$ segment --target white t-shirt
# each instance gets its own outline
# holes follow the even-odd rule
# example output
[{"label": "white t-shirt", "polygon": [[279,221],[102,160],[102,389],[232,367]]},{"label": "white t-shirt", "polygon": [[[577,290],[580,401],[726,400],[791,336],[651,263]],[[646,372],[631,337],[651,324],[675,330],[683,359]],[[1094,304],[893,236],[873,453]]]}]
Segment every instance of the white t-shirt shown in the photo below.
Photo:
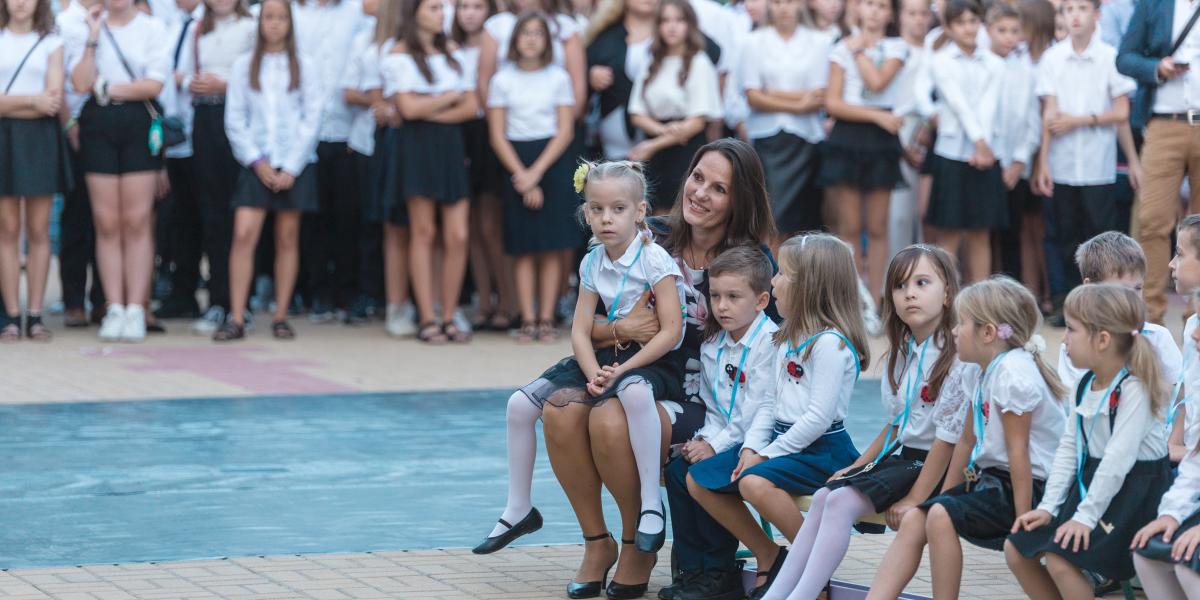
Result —
[{"label": "white t-shirt", "polygon": [[660,121],[672,121],[690,117],[700,116],[710,121],[722,118],[721,99],[717,71],[708,56],[702,50],[692,57],[687,79],[683,86],[679,85],[679,76],[683,63],[682,57],[674,56],[665,57],[655,78],[647,86],[648,66],[634,81],[628,107],[629,114],[648,116]]},{"label": "white t-shirt", "polygon": [[[35,31],[22,34],[15,34],[8,29],[0,29],[0,93],[5,93],[5,88],[12,82],[12,86],[5,95],[20,96],[30,96],[42,94],[45,90],[51,54],[63,47],[63,41],[58,35],[52,34],[47,35],[38,43],[41,34]],[[16,69],[27,53],[29,57],[21,68],[20,72],[16,74]],[[31,47],[33,52],[29,54]]]},{"label": "white t-shirt", "polygon": [[451,52],[458,65],[457,71],[448,61],[445,54],[430,55],[427,59],[433,80],[426,79],[421,73],[413,57],[407,53],[390,52],[382,58],[380,67],[384,84],[384,96],[389,97],[397,93],[439,94],[450,91],[473,91],[476,87],[475,66],[461,50],[455,50]]},{"label": "white t-shirt", "polygon": [[502,67],[493,77],[490,83],[487,102],[488,108],[504,108],[506,117],[505,136],[512,141],[534,141],[552,138],[558,130],[558,108],[574,106],[575,102],[569,76],[562,67],[551,64],[535,71],[527,71],[512,65]]},{"label": "white t-shirt", "polygon": [[[976,395],[978,386],[983,385],[981,410],[984,416],[982,443],[976,461],[976,468],[998,468],[1009,471],[1009,460],[1002,422],[1001,413],[1020,415],[1032,413],[1029,437],[1029,455],[1033,477],[1044,480],[1048,477],[1065,425],[1065,415],[1061,405],[1062,399],[1055,398],[1044,381],[1031,354],[1023,349],[1013,349],[1004,354],[993,367],[972,390],[972,401],[967,408],[975,411],[974,404],[981,397]],[[975,431],[979,432],[979,424],[974,424]]]},{"label": "white t-shirt", "polygon": [[[112,36],[102,31],[99,35],[95,58],[97,73],[110,83],[126,83],[142,79],[165,82],[170,78],[173,46],[174,41],[162,21],[138,12],[126,25],[118,27],[108,24]],[[73,61],[68,66],[68,74],[82,61],[89,33],[86,27],[72,29],[67,44],[76,48],[68,51]],[[114,38],[135,76],[131,78],[118,56],[113,44]]]},{"label": "white t-shirt", "polygon": [[[799,26],[788,40],[784,40],[774,27],[765,27],[750,34],[741,53],[741,70],[742,82],[745,90],[774,90],[794,92],[821,89],[827,87],[829,55],[832,49],[832,39],[826,33]],[[748,134],[753,139],[764,139],[786,131],[811,143],[817,143],[826,138],[820,111],[800,115],[784,112],[763,112],[752,109],[747,121]]]},{"label": "white t-shirt", "polygon": [[[198,42],[198,50],[189,49],[180,58],[178,70],[190,77],[197,72],[196,62],[197,54],[199,58],[199,72],[218,76],[227,82],[231,76],[233,63],[242,55],[253,51],[257,36],[257,22],[255,18],[231,15],[215,21],[213,30],[199,37]],[[188,35],[194,37],[200,25],[200,21],[194,21]]]},{"label": "white t-shirt", "polygon": [[[342,84],[342,89],[352,89],[364,92],[375,89],[382,89],[383,85],[380,64],[382,54],[389,51],[393,42],[389,40],[384,42],[382,48],[372,42],[372,34],[364,32],[356,40],[352,57],[348,64]],[[354,151],[366,156],[373,155],[375,138],[375,123],[373,111],[369,107],[351,106],[352,123],[347,145]]]},{"label": "white t-shirt", "polygon": [[[494,15],[485,22],[484,29],[497,43],[497,67],[509,64],[508,55],[510,42],[518,19],[517,15],[510,12],[502,12]],[[565,67],[565,54],[564,45],[567,40],[579,32],[579,27],[577,21],[569,15],[559,14],[554,16],[554,22],[549,24],[551,29],[553,64]]]},{"label": "white t-shirt", "polygon": [[[900,101],[901,87],[895,76],[883,91],[877,93],[868,90],[858,68],[854,55],[844,39],[833,48],[830,57],[830,61],[840,66],[844,70],[842,96],[844,101],[850,105],[892,109],[898,106]],[[902,38],[893,37],[883,39],[862,52],[877,66],[882,66],[886,61],[894,59],[905,62],[911,50],[908,45]]]}]

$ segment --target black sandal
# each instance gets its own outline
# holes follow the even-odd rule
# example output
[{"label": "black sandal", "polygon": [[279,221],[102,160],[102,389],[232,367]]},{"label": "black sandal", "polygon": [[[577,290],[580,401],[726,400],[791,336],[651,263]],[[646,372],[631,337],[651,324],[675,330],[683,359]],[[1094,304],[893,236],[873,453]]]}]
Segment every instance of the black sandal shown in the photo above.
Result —
[{"label": "black sandal", "polygon": [[464,344],[470,342],[472,338],[472,334],[465,332],[452,322],[448,322],[442,326],[442,333],[448,341],[458,344]]},{"label": "black sandal", "polygon": [[427,322],[419,326],[419,331],[417,335],[417,340],[426,343],[434,345],[441,345],[447,343],[448,339],[440,326],[435,322]]},{"label": "black sandal", "polygon": [[14,317],[3,317],[0,326],[0,342],[15,342],[20,340],[22,335],[21,326],[21,318],[19,315]]},{"label": "black sandal", "polygon": [[[578,582],[573,580],[568,583],[567,590],[568,598],[579,599],[599,597],[604,588],[608,578],[608,574],[616,563],[618,559],[614,558],[613,562],[606,568],[600,581]],[[606,539],[612,539],[612,534],[607,532],[606,533],[594,536],[584,536],[585,542],[598,541]]]},{"label": "black sandal", "polygon": [[[650,576],[652,576],[653,569],[657,564],[657,553],[655,556],[645,583],[633,584],[625,584],[619,583],[614,580],[609,583],[606,589],[606,596],[611,600],[632,600],[644,596],[647,590]],[[621,539],[622,545],[636,545],[635,540],[631,540]]]},{"label": "black sandal", "polygon": [[296,335],[295,331],[286,320],[280,320],[272,322],[272,334],[275,339],[286,340],[291,340],[295,339]]},{"label": "black sandal", "polygon": [[237,323],[231,320],[226,320],[217,331],[213,334],[213,341],[218,342],[222,342],[239,340],[245,338],[245,325]]},{"label": "black sandal", "polygon": [[33,341],[49,342],[53,337],[50,330],[44,325],[41,315],[31,315],[26,316],[25,329],[25,337]]},{"label": "black sandal", "polygon": [[531,321],[523,321],[519,329],[515,333],[514,337],[517,343],[524,344],[529,344],[537,341],[538,335],[537,325]]}]

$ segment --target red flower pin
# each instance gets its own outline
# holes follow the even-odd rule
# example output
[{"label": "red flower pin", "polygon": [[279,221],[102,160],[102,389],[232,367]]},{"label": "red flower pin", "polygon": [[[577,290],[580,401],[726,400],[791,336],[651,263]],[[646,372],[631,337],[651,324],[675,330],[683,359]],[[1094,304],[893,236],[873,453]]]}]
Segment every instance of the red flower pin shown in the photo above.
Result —
[{"label": "red flower pin", "polygon": [[934,398],[931,398],[928,385],[926,385],[921,388],[920,397],[923,403],[928,404],[933,404],[935,400]]},{"label": "red flower pin", "polygon": [[732,383],[734,380],[735,374],[737,374],[737,383],[741,384],[745,384],[746,380],[746,376],[745,371],[738,372],[737,368],[733,364],[728,364],[725,366],[725,370]]},{"label": "red flower pin", "polygon": [[1119,385],[1110,395],[1108,405],[1110,415],[1116,410],[1118,406],[1120,401],[1121,391]]},{"label": "red flower pin", "polygon": [[797,380],[804,376],[804,371],[802,367],[797,363],[793,361],[789,361],[787,365],[787,371],[789,375],[793,378]]},{"label": "red flower pin", "polygon": [[982,411],[984,418],[985,425],[990,419],[990,402],[985,401],[982,406]]}]

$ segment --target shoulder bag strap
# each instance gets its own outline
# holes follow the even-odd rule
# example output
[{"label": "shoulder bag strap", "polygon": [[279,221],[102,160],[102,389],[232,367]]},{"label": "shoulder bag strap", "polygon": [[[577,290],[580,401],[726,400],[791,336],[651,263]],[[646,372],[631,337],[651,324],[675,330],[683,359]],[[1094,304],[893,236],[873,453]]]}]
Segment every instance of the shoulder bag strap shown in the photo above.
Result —
[{"label": "shoulder bag strap", "polygon": [[1189,20],[1184,27],[1177,39],[1175,40],[1166,56],[1171,56],[1177,51],[1189,34],[1197,21],[1200,17],[1200,6],[1198,6],[1196,10],[1194,10]]},{"label": "shoulder bag strap", "polygon": [[[104,23],[101,28],[112,44],[115,52],[123,67],[129,75],[132,81],[136,81],[138,78],[134,71],[124,56],[115,37],[111,32],[106,23]],[[160,115],[149,100],[144,100],[143,104],[150,115],[152,119],[159,119]]]},{"label": "shoulder bag strap", "polygon": [[36,49],[45,38],[45,34],[41,34],[35,42],[34,44],[21,60],[4,90],[4,94],[7,95],[15,83],[23,67]]}]

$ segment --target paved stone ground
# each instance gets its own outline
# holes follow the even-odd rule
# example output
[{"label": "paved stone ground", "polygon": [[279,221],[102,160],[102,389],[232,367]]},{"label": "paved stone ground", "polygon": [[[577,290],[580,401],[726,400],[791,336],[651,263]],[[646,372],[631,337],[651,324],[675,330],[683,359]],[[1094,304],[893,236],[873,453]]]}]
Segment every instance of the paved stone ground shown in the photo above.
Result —
[{"label": "paved stone ground", "polygon": [[[244,343],[219,347],[207,339],[186,335],[186,322],[167,322],[171,334],[137,345],[104,345],[97,342],[94,329],[68,332],[52,321],[57,337],[51,344],[22,343],[0,347],[0,362],[8,375],[1,403],[30,403],[284,394],[510,387],[523,384],[541,368],[571,351],[565,339],[553,344],[518,346],[501,334],[484,334],[467,346],[432,347],[387,338],[378,326],[312,325],[297,319],[298,341],[277,343],[261,330]],[[13,599],[112,600],[122,599],[171,600],[223,598],[313,598],[494,599],[517,600],[566,597],[563,589],[582,556],[581,545],[517,548],[479,558],[462,549],[329,555],[246,557],[166,563],[76,566],[0,571],[0,597]],[[963,597],[997,599],[1023,597],[999,554],[967,547]],[[856,536],[837,576],[841,580],[868,584],[892,535]],[[665,551],[652,581],[649,597],[669,581]],[[907,591],[929,594],[928,560]],[[1174,305],[1167,322],[1178,337],[1181,327],[1180,306]],[[1057,348],[1062,332],[1046,331],[1050,348]],[[871,349],[876,356],[884,349],[883,340],[874,340]]]}]

